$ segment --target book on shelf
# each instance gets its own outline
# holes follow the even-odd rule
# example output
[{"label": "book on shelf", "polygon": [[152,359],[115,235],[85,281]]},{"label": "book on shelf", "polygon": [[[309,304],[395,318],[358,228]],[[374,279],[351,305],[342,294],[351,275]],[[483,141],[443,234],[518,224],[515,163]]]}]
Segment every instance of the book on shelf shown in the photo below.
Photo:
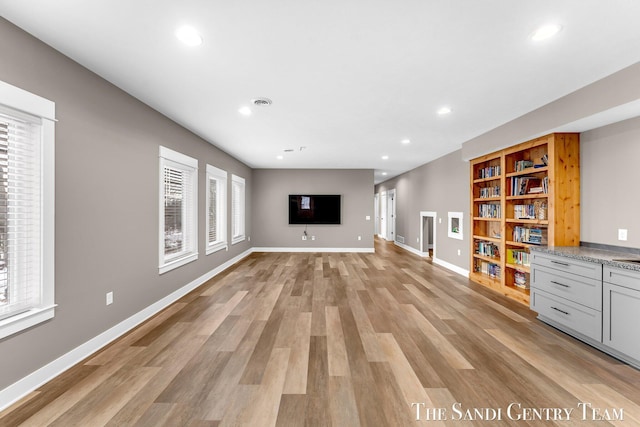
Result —
[{"label": "book on shelf", "polygon": [[529,194],[533,194],[539,192],[544,192],[545,187],[544,180],[536,177],[528,176],[524,176],[520,177],[511,177],[511,196],[520,196]]},{"label": "book on shelf", "polygon": [[522,205],[514,205],[514,219],[536,219],[536,208],[534,204],[524,204]]},{"label": "book on shelf", "polygon": [[500,258],[499,246],[492,242],[484,241],[475,241],[475,252],[476,254],[494,258]]},{"label": "book on shelf", "polygon": [[507,263],[515,265],[530,266],[530,255],[528,251],[524,249],[507,249]]},{"label": "book on shelf", "polygon": [[501,208],[500,204],[494,204],[488,203],[486,204],[482,204],[478,205],[478,216],[482,218],[501,218]]},{"label": "book on shelf", "polygon": [[514,169],[517,172],[525,170],[530,168],[534,166],[534,162],[529,160],[521,160],[515,162]]},{"label": "book on shelf", "polygon": [[514,273],[514,285],[522,289],[529,289],[529,283],[527,279],[527,273],[523,271],[517,270]]},{"label": "book on shelf", "polygon": [[492,186],[490,187],[484,187],[479,189],[479,198],[483,198],[500,197],[500,186]]},{"label": "book on shelf", "polygon": [[475,264],[475,271],[487,275],[492,278],[496,278],[497,279],[501,277],[501,268],[498,264],[485,261],[477,261]]},{"label": "book on shelf", "polygon": [[513,231],[513,241],[519,243],[523,243],[535,245],[547,245],[547,230],[540,228],[530,228],[526,227],[516,226]]},{"label": "book on shelf", "polygon": [[478,178],[481,179],[490,178],[500,176],[501,172],[500,167],[499,165],[495,166],[491,166],[479,169],[478,172]]}]

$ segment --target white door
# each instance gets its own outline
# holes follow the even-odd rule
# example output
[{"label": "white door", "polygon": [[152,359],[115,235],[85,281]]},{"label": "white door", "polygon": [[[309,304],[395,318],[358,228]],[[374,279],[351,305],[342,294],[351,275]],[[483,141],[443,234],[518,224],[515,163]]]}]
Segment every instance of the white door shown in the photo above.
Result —
[{"label": "white door", "polygon": [[374,226],[375,228],[374,233],[378,235],[380,234],[380,222],[379,195],[378,193],[375,193],[374,198]]},{"label": "white door", "polygon": [[380,218],[379,237],[387,239],[387,223],[386,219],[387,215],[387,192],[380,192]]},{"label": "white door", "polygon": [[390,241],[395,241],[395,220],[396,208],[395,193],[396,195],[395,189],[388,191],[388,199],[387,206],[388,210],[387,215],[387,234],[386,239]]}]

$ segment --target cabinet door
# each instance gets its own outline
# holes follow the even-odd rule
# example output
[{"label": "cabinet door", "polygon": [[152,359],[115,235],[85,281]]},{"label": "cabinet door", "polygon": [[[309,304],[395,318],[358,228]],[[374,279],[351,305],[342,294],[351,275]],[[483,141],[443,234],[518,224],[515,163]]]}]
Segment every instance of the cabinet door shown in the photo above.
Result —
[{"label": "cabinet door", "polygon": [[620,286],[615,285],[605,282],[603,285],[603,303],[604,307],[603,314],[603,342],[612,348],[637,360],[640,360],[640,332],[637,327],[640,325],[640,291]]}]

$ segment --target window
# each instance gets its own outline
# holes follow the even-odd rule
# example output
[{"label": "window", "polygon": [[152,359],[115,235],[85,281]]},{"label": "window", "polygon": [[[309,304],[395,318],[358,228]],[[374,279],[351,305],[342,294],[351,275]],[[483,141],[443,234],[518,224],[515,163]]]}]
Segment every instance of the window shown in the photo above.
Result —
[{"label": "window", "polygon": [[54,183],[55,103],[0,81],[0,339],[30,327],[54,317]]},{"label": "window", "polygon": [[227,247],[227,236],[226,217],[227,205],[226,201],[227,185],[227,172],[207,164],[207,180],[206,184],[207,204],[206,253],[207,255]]},{"label": "window", "polygon": [[245,179],[235,175],[232,175],[232,244],[239,243],[245,239]]},{"label": "window", "polygon": [[160,228],[159,251],[159,270],[160,274],[181,266],[198,258],[197,245],[197,179],[198,175],[197,160],[182,154],[161,146],[160,151]]}]

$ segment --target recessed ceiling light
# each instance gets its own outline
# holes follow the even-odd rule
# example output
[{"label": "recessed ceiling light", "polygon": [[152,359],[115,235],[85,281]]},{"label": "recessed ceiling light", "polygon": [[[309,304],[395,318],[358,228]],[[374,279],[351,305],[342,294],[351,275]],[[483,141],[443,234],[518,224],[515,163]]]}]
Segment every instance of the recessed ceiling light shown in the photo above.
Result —
[{"label": "recessed ceiling light", "polygon": [[383,177],[384,176],[387,176],[387,172],[382,172]]},{"label": "recessed ceiling light", "polygon": [[404,139],[400,142],[403,144],[409,144],[410,142],[410,140],[408,139]]},{"label": "recessed ceiling light", "polygon": [[278,160],[282,160],[284,157],[285,156],[279,155],[276,157]]},{"label": "recessed ceiling light", "polygon": [[183,26],[177,29],[175,34],[177,38],[185,44],[189,46],[197,46],[203,43],[203,39],[194,28],[190,26]]},{"label": "recessed ceiling light", "polygon": [[549,24],[542,26],[535,30],[531,35],[531,39],[535,41],[539,41],[547,39],[552,37],[562,30],[562,26],[558,24]]},{"label": "recessed ceiling light", "polygon": [[451,113],[451,111],[452,111],[450,107],[444,106],[437,110],[437,114],[440,115],[445,115]]},{"label": "recessed ceiling light", "polygon": [[248,116],[252,114],[252,112],[250,108],[246,106],[239,108],[238,112],[243,115]]},{"label": "recessed ceiling light", "polygon": [[383,155],[381,158],[384,160],[388,160],[389,158],[389,156],[387,155]]}]

